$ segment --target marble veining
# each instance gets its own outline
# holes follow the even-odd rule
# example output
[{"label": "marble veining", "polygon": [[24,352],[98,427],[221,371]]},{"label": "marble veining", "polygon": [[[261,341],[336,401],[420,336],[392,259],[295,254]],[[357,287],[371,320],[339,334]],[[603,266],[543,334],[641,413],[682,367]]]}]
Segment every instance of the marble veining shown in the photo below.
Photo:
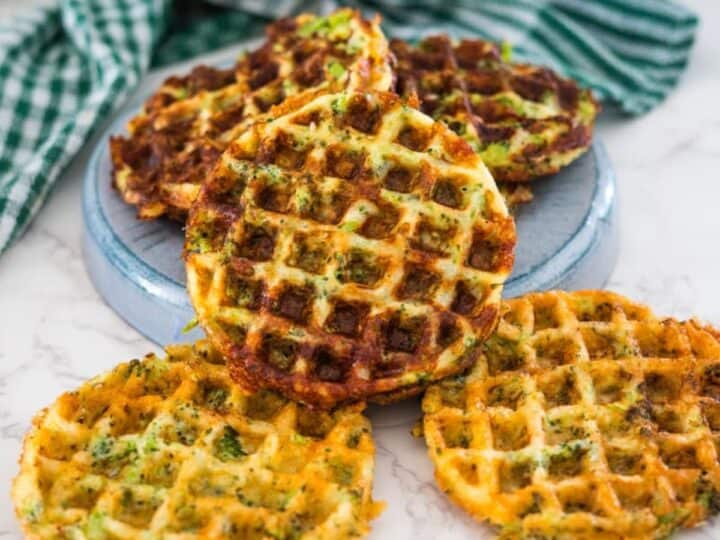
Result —
[{"label": "marble veining", "polygon": [[[689,70],[677,89],[664,104],[642,118],[628,119],[606,110],[598,127],[617,172],[620,208],[621,254],[608,288],[649,304],[658,313],[682,317],[694,316],[720,326],[720,254],[717,249],[720,220],[717,204],[720,196],[720,109],[714,105],[720,92],[720,62],[716,61],[720,43],[720,4],[695,0],[687,3],[702,14],[703,23]],[[81,183],[87,156],[86,152],[73,161],[42,213],[21,242],[0,259],[0,508],[0,539],[20,538],[8,493],[24,434],[33,415],[62,392],[124,360],[158,349],[115,315],[101,300],[87,277],[82,257]],[[370,408],[377,443],[376,498],[387,501],[387,508],[374,525],[372,539],[390,538],[397,540],[493,538],[490,529],[471,520],[436,488],[423,442],[412,437],[409,431],[420,414],[419,403],[413,401],[386,409]],[[682,540],[720,538],[720,519],[706,527],[676,535]]]}]

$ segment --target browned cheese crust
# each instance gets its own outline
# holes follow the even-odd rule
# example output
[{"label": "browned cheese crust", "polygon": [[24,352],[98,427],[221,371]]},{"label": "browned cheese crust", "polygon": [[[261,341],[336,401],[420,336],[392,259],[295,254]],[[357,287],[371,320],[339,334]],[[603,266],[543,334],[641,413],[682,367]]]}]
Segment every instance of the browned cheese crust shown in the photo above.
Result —
[{"label": "browned cheese crust", "polygon": [[593,126],[599,107],[589,90],[580,89],[575,82],[561,77],[548,68],[507,62],[503,59],[499,45],[476,39],[465,39],[455,44],[445,35],[427,37],[415,47],[401,40],[392,40],[390,46],[397,59],[396,88],[401,95],[416,95],[424,113],[444,122],[460,135],[466,138],[483,159],[497,182],[522,182],[555,173],[581,155],[590,145]]},{"label": "browned cheese crust", "polygon": [[430,382],[463,369],[476,358],[480,344],[495,326],[502,285],[512,268],[515,228],[490,174],[468,144],[443,125],[401,102],[394,93],[345,93],[323,95],[310,101],[290,100],[272,111],[273,120],[256,124],[232,144],[205,185],[188,222],[186,241],[189,292],[200,321],[212,340],[231,361],[236,378],[253,387],[270,387],[305,403],[325,407],[341,402],[368,398],[388,401],[419,392]]},{"label": "browned cheese crust", "polygon": [[127,136],[113,136],[110,141],[114,185],[127,203],[137,206],[139,218],[151,219],[166,215],[179,220],[184,219],[204,180],[229,142],[258,117],[287,97],[307,91],[338,91],[348,87],[387,90],[392,84],[387,43],[378,26],[378,20],[366,21],[354,10],[342,9],[326,17],[304,15],[277,21],[267,27],[267,41],[258,49],[241,57],[232,69],[221,70],[206,66],[198,66],[187,76],[169,78],[147,102],[144,111],[130,121]]}]

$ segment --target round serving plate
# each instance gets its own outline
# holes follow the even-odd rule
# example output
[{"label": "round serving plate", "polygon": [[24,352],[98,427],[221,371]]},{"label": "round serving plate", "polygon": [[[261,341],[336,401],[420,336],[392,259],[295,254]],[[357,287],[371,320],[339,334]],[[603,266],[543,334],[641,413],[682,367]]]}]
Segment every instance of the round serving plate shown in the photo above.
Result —
[{"label": "round serving plate", "polygon": [[[199,329],[183,330],[195,316],[186,294],[184,265],[180,257],[183,243],[183,232],[180,224],[169,220],[142,221],[136,218],[135,208],[125,204],[111,186],[111,166],[108,145],[108,136],[126,132],[125,126],[162,79],[156,74],[148,79],[99,139],[87,167],[83,195],[83,210],[85,222],[85,257],[91,279],[108,304],[126,321],[151,340],[159,344],[193,341],[202,335]],[[614,267],[618,246],[615,204],[615,181],[613,171],[603,145],[597,139],[584,156],[558,174],[532,183],[535,200],[516,210],[518,241],[514,271],[505,287],[505,297],[518,296],[528,292],[557,288],[565,289],[602,288]]]}]

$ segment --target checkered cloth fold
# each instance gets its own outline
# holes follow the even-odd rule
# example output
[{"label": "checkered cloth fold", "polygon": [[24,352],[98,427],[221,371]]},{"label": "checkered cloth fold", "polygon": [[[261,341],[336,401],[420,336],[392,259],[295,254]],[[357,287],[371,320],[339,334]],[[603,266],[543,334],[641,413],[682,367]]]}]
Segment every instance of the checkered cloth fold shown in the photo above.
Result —
[{"label": "checkered cloth fold", "polygon": [[[57,178],[99,122],[119,106],[151,65],[158,65],[190,57],[261,32],[266,21],[302,10],[325,12],[337,7],[333,0],[211,0],[222,7],[183,0],[64,0],[56,7],[33,10],[14,20],[0,22],[0,254],[21,235],[43,204]],[[429,33],[447,32],[458,37],[475,36],[514,43],[514,59],[549,65],[593,88],[599,96],[631,114],[642,114],[664,99],[686,67],[698,20],[688,9],[661,0],[352,0],[341,3],[356,6],[369,13],[379,10],[384,16],[384,27],[388,35],[413,40]]]}]

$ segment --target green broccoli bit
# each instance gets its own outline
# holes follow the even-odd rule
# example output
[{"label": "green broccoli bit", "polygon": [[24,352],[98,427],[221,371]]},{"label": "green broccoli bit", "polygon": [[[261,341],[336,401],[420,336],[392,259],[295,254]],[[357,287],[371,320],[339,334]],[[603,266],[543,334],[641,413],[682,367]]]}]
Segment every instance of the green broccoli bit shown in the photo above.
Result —
[{"label": "green broccoli bit", "polygon": [[223,461],[232,461],[248,455],[248,454],[243,447],[238,432],[230,426],[225,426],[223,434],[215,443],[215,453],[217,457]]},{"label": "green broccoli bit", "polygon": [[349,24],[352,17],[352,12],[343,10],[325,17],[318,17],[307,22],[297,31],[298,36],[306,38],[315,35],[322,37],[331,37],[349,30]]},{"label": "green broccoli bit", "polygon": [[491,143],[481,151],[481,157],[487,164],[491,165],[501,163],[507,159],[509,151],[509,144],[507,141]]},{"label": "green broccoli bit", "polygon": [[509,62],[512,56],[513,48],[511,43],[504,40],[501,44],[501,57],[504,62]]},{"label": "green broccoli bit", "polygon": [[106,517],[105,513],[96,511],[90,514],[85,529],[87,540],[105,540],[107,537],[104,526],[104,521]]},{"label": "green broccoli bit", "polygon": [[188,333],[198,326],[199,323],[197,318],[192,318],[181,330],[183,334],[184,334]]},{"label": "green broccoli bit", "polygon": [[331,61],[327,67],[328,72],[333,78],[338,79],[343,76],[346,72],[346,68],[340,63],[336,61]]}]

